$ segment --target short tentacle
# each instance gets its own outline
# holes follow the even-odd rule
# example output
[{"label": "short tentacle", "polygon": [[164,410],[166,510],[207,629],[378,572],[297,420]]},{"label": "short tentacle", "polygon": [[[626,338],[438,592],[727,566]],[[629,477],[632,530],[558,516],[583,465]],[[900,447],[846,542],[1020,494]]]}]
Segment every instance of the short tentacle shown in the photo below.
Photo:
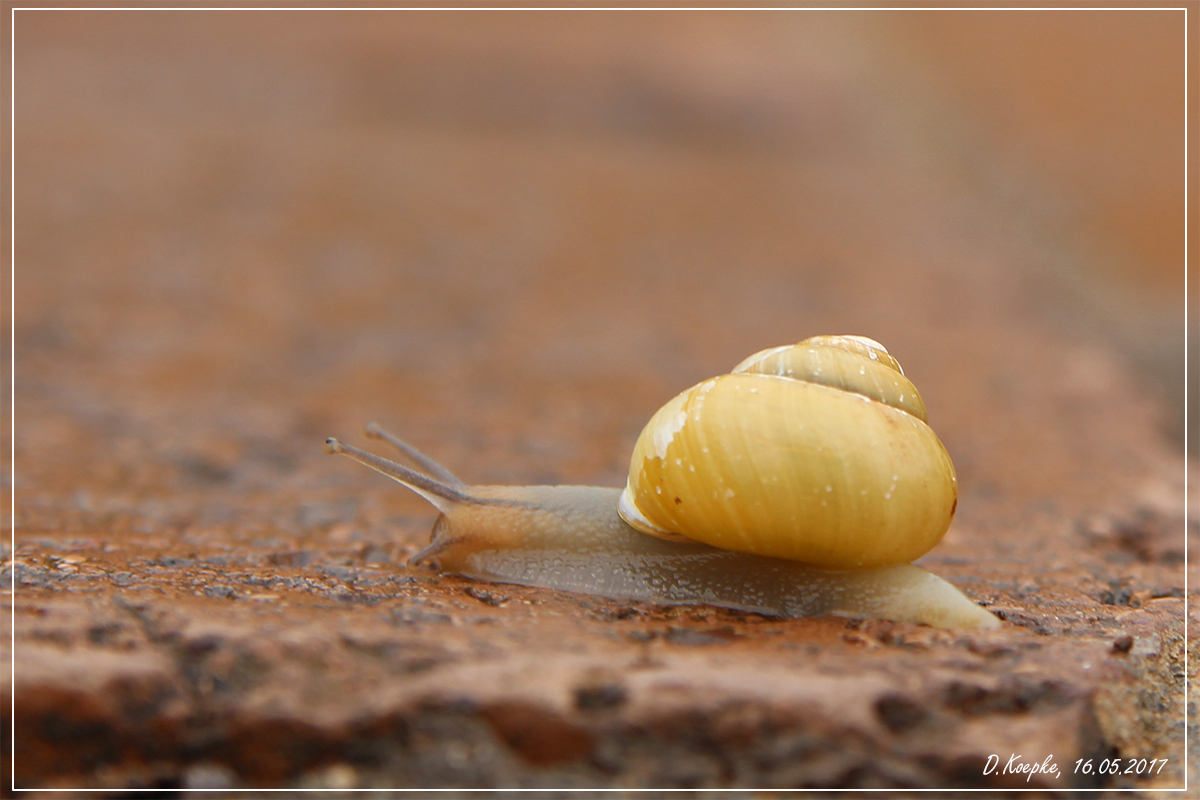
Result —
[{"label": "short tentacle", "polygon": [[466,484],[442,465],[374,422],[370,422],[365,427],[365,435],[369,438],[380,439],[387,442],[397,449],[426,473],[444,483],[453,486],[465,486]]},{"label": "short tentacle", "polygon": [[454,545],[459,543],[458,539],[437,536],[436,531],[431,542],[409,558],[405,563],[409,566],[415,566],[425,562]]}]

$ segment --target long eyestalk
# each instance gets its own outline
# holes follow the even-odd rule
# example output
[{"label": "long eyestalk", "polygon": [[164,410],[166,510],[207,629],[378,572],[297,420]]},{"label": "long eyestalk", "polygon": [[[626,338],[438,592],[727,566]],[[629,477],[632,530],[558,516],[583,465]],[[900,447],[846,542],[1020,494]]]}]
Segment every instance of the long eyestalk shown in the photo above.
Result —
[{"label": "long eyestalk", "polygon": [[493,500],[472,496],[460,490],[461,482],[455,485],[449,485],[434,478],[350,445],[346,445],[332,437],[325,440],[324,450],[328,454],[341,454],[353,459],[401,483],[423,497],[443,513],[448,513],[454,504],[492,504]]},{"label": "long eyestalk", "polygon": [[384,440],[393,446],[429,475],[448,485],[455,486],[467,486],[464,482],[439,463],[383,428],[374,421],[365,425],[365,435],[369,438]]}]

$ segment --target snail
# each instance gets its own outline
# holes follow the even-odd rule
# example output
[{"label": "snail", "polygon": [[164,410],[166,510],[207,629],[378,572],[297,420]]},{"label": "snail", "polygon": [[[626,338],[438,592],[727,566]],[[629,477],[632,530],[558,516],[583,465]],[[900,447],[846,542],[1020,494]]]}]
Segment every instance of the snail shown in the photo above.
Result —
[{"label": "snail", "polygon": [[346,455],[404,484],[440,510],[429,545],[411,558],[409,564],[433,561],[444,571],[479,579],[668,605],[706,604],[786,618],[829,614],[853,618],[877,618],[949,628],[995,628],[1000,621],[941,578],[908,563],[932,549],[947,531],[958,503],[956,478],[951,458],[926,421],[924,401],[882,344],[861,336],[820,336],[754,354],[725,375],[704,381],[674,397],[654,415],[637,440],[625,489],[582,486],[469,486],[432,459],[376,425],[367,425],[367,436],[389,442],[419,468],[414,470],[330,438],[325,452]]}]

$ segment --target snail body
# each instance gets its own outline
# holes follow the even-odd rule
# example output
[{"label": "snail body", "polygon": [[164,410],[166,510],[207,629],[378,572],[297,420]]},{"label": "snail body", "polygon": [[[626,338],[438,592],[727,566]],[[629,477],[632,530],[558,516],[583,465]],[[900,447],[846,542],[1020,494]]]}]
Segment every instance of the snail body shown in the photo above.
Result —
[{"label": "snail body", "polygon": [[[669,605],[707,604],[786,618],[830,614],[855,618],[879,618],[951,628],[995,628],[1000,622],[943,579],[906,562],[928,551],[943,535],[953,514],[956,496],[953,468],[940,443],[924,423],[920,397],[877,344],[854,337],[816,337],[835,346],[881,366],[885,373],[852,361],[840,372],[821,360],[831,356],[812,340],[758,354],[739,365],[734,374],[700,384],[671,401],[651,420],[635,448],[626,489],[579,486],[468,486],[439,464],[374,425],[367,435],[388,440],[422,468],[419,472],[329,438],[325,451],[345,454],[397,480],[423,496],[440,510],[430,545],[411,558],[410,564],[436,560],[441,570],[480,579]],[[760,400],[770,398],[760,408],[792,415],[783,433],[757,421],[725,417],[738,398]],[[799,383],[786,373],[813,359],[826,364],[819,374],[827,383],[805,382],[802,389],[774,385]],[[903,396],[904,409],[859,393],[864,382],[877,395]],[[849,446],[872,451],[876,457],[837,458],[837,450]],[[708,485],[696,478],[708,459],[720,466]],[[836,394],[852,394],[850,411],[828,410],[841,399]],[[730,450],[738,437],[751,446],[740,458]],[[775,522],[762,507],[781,506],[783,522]],[[817,465],[780,467],[790,457]],[[839,426],[853,433],[840,439],[827,430]],[[861,482],[874,480],[879,484],[863,495]],[[855,406],[887,406],[863,412]],[[728,421],[704,427],[708,418]]]}]

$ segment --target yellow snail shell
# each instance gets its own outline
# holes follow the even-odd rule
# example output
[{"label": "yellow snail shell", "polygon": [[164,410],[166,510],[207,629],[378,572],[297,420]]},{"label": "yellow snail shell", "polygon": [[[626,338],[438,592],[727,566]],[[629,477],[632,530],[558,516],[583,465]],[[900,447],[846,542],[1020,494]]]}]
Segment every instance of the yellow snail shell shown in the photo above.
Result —
[{"label": "yellow snail shell", "polygon": [[957,491],[954,467],[942,443],[925,421],[925,408],[918,392],[883,346],[865,337],[820,336],[792,346],[762,351],[739,364],[732,373],[705,381],[676,396],[654,415],[635,444],[628,482],[618,508],[623,519],[642,532],[666,538],[684,538],[728,550],[793,560],[828,569],[856,569],[909,562],[931,550],[947,531],[956,507]]}]

